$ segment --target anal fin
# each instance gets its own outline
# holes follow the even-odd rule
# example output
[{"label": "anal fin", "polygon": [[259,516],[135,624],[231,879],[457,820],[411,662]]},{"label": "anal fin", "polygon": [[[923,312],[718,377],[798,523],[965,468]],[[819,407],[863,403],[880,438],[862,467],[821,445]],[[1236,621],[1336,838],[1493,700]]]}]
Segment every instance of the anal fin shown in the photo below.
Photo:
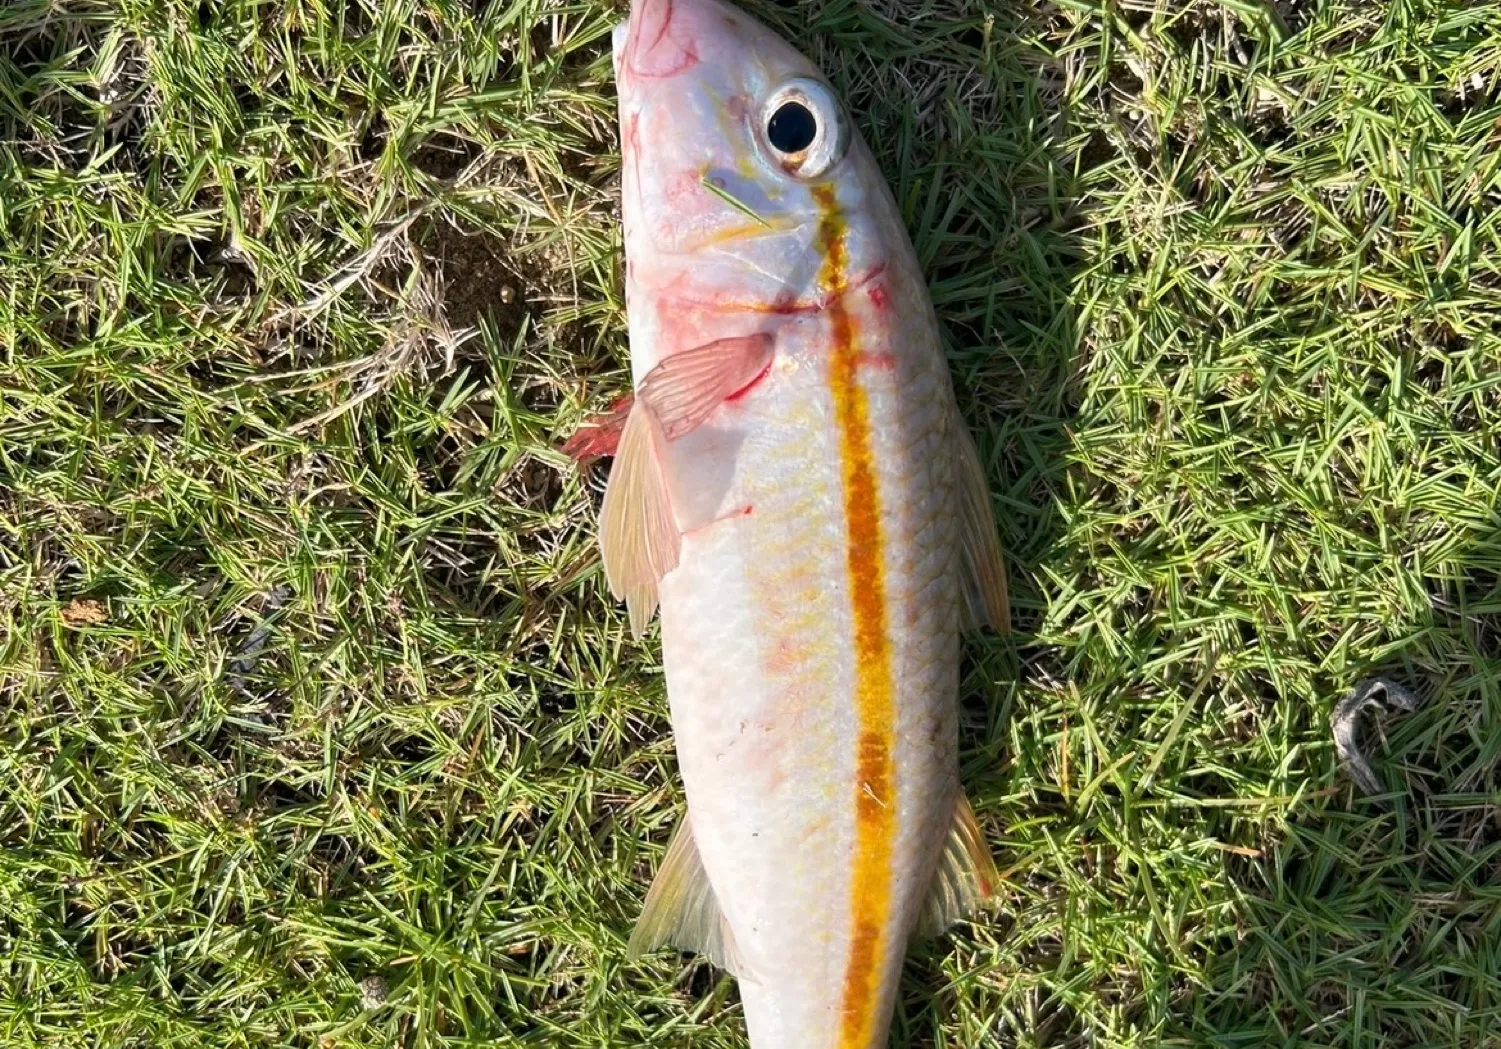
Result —
[{"label": "anal fin", "polygon": [[918,919],[916,934],[925,937],[938,936],[954,923],[975,913],[993,897],[998,880],[998,875],[988,846],[966,796],[961,792],[957,798],[952,822],[938,870]]},{"label": "anal fin", "polygon": [[714,964],[738,976],[745,976],[742,958],[705,872],[686,816],[675,832],[661,866],[647,894],[642,913],[636,924],[628,945],[628,958],[634,960],[659,947],[669,945],[703,955]]}]

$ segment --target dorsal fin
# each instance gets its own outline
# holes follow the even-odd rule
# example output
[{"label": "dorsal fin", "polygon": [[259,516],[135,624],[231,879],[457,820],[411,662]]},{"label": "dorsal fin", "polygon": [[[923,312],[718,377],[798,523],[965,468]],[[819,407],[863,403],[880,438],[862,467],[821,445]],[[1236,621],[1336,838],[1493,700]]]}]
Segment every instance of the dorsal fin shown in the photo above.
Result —
[{"label": "dorsal fin", "polygon": [[954,411],[955,449],[958,461],[959,516],[965,627],[973,629],[989,625],[1004,635],[1011,632],[1007,578],[996,521],[984,470],[977,448],[956,407]]},{"label": "dorsal fin", "polygon": [[660,868],[647,894],[642,913],[634,929],[628,945],[628,958],[634,960],[661,946],[670,945],[703,955],[714,964],[738,976],[744,976],[744,966],[734,939],[707,878],[686,816],[676,830]]},{"label": "dorsal fin", "polygon": [[971,915],[990,901],[995,891],[998,877],[989,848],[966,796],[961,792],[957,799],[951,827],[934,881],[919,917],[916,929],[917,936],[939,936],[955,922]]}]

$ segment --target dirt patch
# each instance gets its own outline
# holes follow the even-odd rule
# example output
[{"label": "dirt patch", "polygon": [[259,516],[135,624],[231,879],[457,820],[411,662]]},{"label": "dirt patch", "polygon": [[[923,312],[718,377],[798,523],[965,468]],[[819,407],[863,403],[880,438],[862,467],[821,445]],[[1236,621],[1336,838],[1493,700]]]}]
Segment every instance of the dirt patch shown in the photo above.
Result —
[{"label": "dirt patch", "polygon": [[488,234],[464,231],[450,224],[435,222],[419,234],[419,246],[436,262],[443,277],[443,303],[448,320],[456,330],[477,325],[482,317],[490,318],[499,332],[511,333],[522,323],[528,311],[522,282],[499,240]]},{"label": "dirt patch", "polygon": [[425,141],[410,156],[411,164],[431,176],[446,181],[452,181],[481,155],[481,151],[478,145],[472,141],[455,135],[439,135]]}]

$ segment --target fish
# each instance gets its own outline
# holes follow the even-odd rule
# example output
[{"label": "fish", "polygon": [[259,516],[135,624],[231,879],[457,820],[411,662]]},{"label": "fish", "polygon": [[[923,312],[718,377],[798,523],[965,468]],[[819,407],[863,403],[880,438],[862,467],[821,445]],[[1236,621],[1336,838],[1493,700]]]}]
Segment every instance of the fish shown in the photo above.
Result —
[{"label": "fish", "polygon": [[722,0],[635,0],[612,38],[619,111],[625,290],[633,395],[568,443],[579,458],[613,455],[597,526],[604,573],[639,639],[659,609],[667,697],[687,808],[650,887],[627,949],[634,959],[667,945],[698,953],[736,976],[752,1049],[864,1049],[885,1045],[907,945],[976,913],[997,893],[997,872],[986,838],[958,781],[958,702],[961,629],[1010,629],[1005,567],[985,470],[957,404],[927,286],[891,189],[828,79],[777,33]]}]

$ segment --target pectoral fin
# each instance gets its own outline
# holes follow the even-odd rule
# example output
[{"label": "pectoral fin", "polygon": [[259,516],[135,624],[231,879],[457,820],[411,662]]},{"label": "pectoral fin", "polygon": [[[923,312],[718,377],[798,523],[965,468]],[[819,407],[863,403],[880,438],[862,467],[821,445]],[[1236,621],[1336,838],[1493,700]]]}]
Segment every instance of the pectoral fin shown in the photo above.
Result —
[{"label": "pectoral fin", "polygon": [[954,923],[974,913],[992,898],[998,877],[990,851],[967,798],[961,793],[957,800],[951,828],[933,885],[919,917],[916,931],[919,936],[938,936]]},{"label": "pectoral fin", "polygon": [[718,405],[755,382],[771,364],[774,341],[769,334],[760,334],[722,339],[668,356],[649,372],[641,383],[638,396],[652,408],[667,440],[674,440],[700,425]]},{"label": "pectoral fin", "polygon": [[[668,356],[643,378],[621,429],[601,512],[600,539],[605,571],[613,596],[626,600],[633,636],[640,637],[657,608],[660,579],[678,565],[682,537],[672,510],[660,452],[662,444],[679,438],[701,425],[718,405],[754,384],[770,368],[774,339],[765,333],[719,340]],[[594,452],[596,447],[581,440],[574,452]]]},{"label": "pectoral fin", "polygon": [[705,956],[714,964],[738,976],[745,976],[743,963],[733,936],[719,906],[701,862],[691,829],[685,818],[676,831],[658,873],[648,892],[642,913],[634,929],[628,945],[628,958],[634,960],[661,946],[670,945]]},{"label": "pectoral fin", "polygon": [[637,397],[623,426],[602,505],[599,535],[605,573],[613,596],[626,600],[633,637],[641,637],[657,605],[659,580],[677,566],[682,539],[671,511],[667,489],[655,447],[659,428],[649,408]]},{"label": "pectoral fin", "polygon": [[959,464],[958,483],[960,510],[960,541],[963,566],[962,577],[966,626],[974,629],[988,625],[1005,635],[1011,632],[1007,577],[993,508],[984,469],[975,443],[956,410],[955,429],[956,452]]}]

